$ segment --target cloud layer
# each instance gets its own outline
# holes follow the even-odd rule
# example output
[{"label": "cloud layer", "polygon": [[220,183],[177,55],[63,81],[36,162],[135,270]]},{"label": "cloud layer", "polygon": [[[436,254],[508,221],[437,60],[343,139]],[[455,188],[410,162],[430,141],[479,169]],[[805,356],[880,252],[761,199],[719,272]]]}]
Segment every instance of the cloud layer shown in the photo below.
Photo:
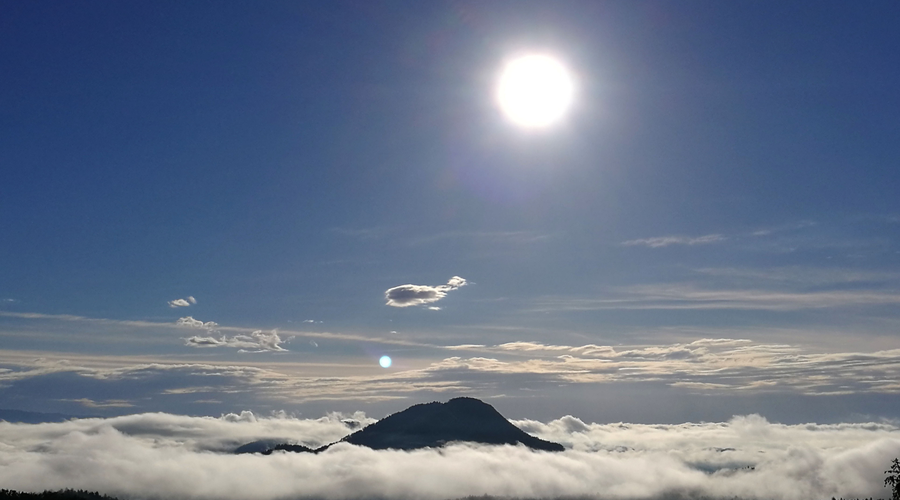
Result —
[{"label": "cloud layer", "polygon": [[444,298],[449,291],[455,290],[467,284],[464,278],[457,276],[453,276],[447,284],[434,286],[406,284],[390,288],[385,291],[386,305],[394,307],[407,307],[428,304],[436,302]]},{"label": "cloud layer", "polygon": [[450,357],[432,366],[432,370],[483,372],[497,374],[525,374],[568,383],[662,382],[671,386],[706,392],[723,394],[735,391],[750,392],[790,392],[812,395],[843,395],[869,392],[891,394],[900,393],[900,349],[863,353],[812,353],[791,345],[755,343],[745,339],[701,339],[690,343],[665,345],[624,347],[587,344],[580,346],[551,345],[534,342],[514,342],[493,346],[454,346],[458,350],[475,350],[483,355],[472,357]]},{"label": "cloud layer", "polygon": [[[549,344],[521,341],[493,345],[415,346],[428,356],[412,358],[386,343],[353,365],[339,361],[331,353],[336,340],[326,337],[297,337],[296,352],[304,354],[304,362],[269,356],[241,356],[241,361],[183,360],[175,363],[170,357],[142,357],[20,353],[0,350],[0,406],[31,404],[33,408],[75,414],[132,405],[136,411],[160,410],[186,412],[230,411],[235,408],[292,409],[317,405],[317,411],[335,407],[330,402],[342,402],[341,410],[365,403],[433,398],[440,394],[467,395],[488,398],[504,393],[512,404],[521,405],[540,390],[554,397],[582,398],[585,390],[604,395],[604,405],[582,409],[597,418],[676,422],[694,418],[724,418],[731,414],[713,407],[718,402],[743,398],[748,404],[742,408],[792,422],[810,419],[832,422],[853,417],[851,412],[896,416],[900,374],[900,349],[860,352],[824,352],[787,344],[761,343],[743,339],[702,339],[685,343],[627,346]],[[220,347],[271,352],[281,350],[278,333],[255,332],[224,336],[201,334],[185,340],[196,347]],[[679,401],[686,397],[705,398],[706,413],[662,406],[650,410],[634,403],[633,393],[649,397],[647,391],[656,391],[653,400]],[[396,365],[389,371],[379,367],[377,357],[389,351]],[[558,417],[555,406],[542,409],[544,417]],[[806,401],[786,406],[778,401],[803,397]],[[828,408],[825,414],[810,409]]]},{"label": "cloud layer", "polygon": [[320,455],[276,453],[270,456],[227,454],[237,445],[259,439],[286,439],[313,446],[348,435],[354,422],[371,423],[363,414],[349,415],[332,414],[320,419],[301,419],[278,415],[262,418],[249,412],[216,418],[179,416],[159,413],[34,425],[0,423],[0,484],[7,488],[32,491],[63,488],[82,488],[119,496],[242,500],[246,499],[307,498],[342,499],[381,498],[438,500],[485,494],[526,498],[576,496],[619,499],[714,498],[780,499],[846,497],[883,497],[882,472],[900,451],[900,428],[886,423],[781,426],[754,415],[733,418],[730,422],[673,425],[589,424],[569,415],[546,423],[528,420],[513,422],[528,432],[565,443],[569,449],[561,453],[533,452],[522,447],[454,445],[441,450],[377,451],[340,443]]}]

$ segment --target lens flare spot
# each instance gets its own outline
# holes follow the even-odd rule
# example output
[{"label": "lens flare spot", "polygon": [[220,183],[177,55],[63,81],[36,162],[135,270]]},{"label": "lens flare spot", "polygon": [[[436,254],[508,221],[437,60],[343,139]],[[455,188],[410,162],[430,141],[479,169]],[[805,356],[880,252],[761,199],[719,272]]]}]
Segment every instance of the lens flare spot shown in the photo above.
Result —
[{"label": "lens flare spot", "polygon": [[389,356],[385,355],[379,359],[379,363],[381,367],[385,368],[389,368],[392,364],[392,360]]}]

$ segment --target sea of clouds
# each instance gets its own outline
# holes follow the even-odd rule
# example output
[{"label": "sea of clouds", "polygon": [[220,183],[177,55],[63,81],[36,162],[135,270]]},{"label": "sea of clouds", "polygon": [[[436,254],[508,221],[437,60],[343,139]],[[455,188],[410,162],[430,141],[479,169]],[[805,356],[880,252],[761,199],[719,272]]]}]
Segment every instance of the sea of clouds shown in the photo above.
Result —
[{"label": "sea of clouds", "polygon": [[734,417],[729,422],[670,425],[590,424],[570,416],[547,422],[523,420],[512,422],[529,433],[566,445],[563,453],[533,452],[523,447],[458,444],[439,449],[409,451],[377,451],[342,443],[320,454],[275,453],[269,456],[228,453],[239,445],[257,440],[283,440],[315,447],[332,442],[373,421],[360,412],[352,415],[330,414],[320,419],[303,419],[281,414],[262,417],[246,412],[213,418],[151,413],[104,419],[80,419],[61,423],[23,424],[0,422],[0,487],[28,491],[69,488],[84,489],[127,498],[258,500],[310,497],[329,499],[387,498],[396,499],[448,499],[477,495],[541,498],[585,496],[616,499],[696,498],[700,497],[766,499],[890,498],[890,493],[883,487],[884,473],[893,458],[900,456],[900,427],[891,423],[781,425],[755,415]]}]

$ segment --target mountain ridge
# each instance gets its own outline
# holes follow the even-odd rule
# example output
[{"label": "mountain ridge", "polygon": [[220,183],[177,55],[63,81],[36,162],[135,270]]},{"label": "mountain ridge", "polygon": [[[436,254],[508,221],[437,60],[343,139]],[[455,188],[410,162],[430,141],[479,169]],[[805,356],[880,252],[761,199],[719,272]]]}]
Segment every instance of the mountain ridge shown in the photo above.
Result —
[{"label": "mountain ridge", "polygon": [[266,445],[263,451],[261,441],[247,444],[239,448],[235,453],[260,453],[268,455],[277,450],[319,453],[340,442],[363,446],[378,450],[388,449],[409,450],[425,448],[438,448],[454,442],[469,442],[492,445],[523,445],[534,450],[545,451],[564,451],[563,445],[532,436],[512,424],[489,404],[471,397],[458,397],[445,402],[420,403],[386,417],[347,436],[336,442],[314,449],[300,445],[286,444]]}]

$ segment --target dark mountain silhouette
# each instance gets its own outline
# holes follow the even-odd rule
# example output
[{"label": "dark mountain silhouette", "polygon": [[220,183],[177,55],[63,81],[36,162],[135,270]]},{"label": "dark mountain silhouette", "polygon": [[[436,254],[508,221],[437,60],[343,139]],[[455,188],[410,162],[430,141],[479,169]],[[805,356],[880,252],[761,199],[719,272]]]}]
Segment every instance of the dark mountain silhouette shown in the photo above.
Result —
[{"label": "dark mountain silhouette", "polygon": [[526,433],[513,425],[490,405],[474,398],[460,397],[444,403],[436,402],[415,405],[403,411],[393,414],[346,437],[342,441],[375,449],[398,449],[405,450],[429,447],[439,447],[451,442],[471,442],[496,445],[520,443],[532,449],[548,451],[564,451],[562,445],[537,438]]},{"label": "dark mountain silhouette", "polygon": [[266,450],[261,452],[264,455],[269,455],[276,451],[285,451],[299,453],[317,453],[327,448],[328,447],[322,447],[317,449],[313,449],[302,445],[294,444],[278,444]]},{"label": "dark mountain silhouette", "polygon": [[[280,447],[295,446],[286,443],[287,440],[283,439],[265,439],[263,440],[254,441],[243,445],[234,450],[234,454],[247,454],[260,453],[268,455],[272,453],[276,448]],[[296,450],[299,451],[306,451],[304,450]]]},{"label": "dark mountain silhouette", "polygon": [[[522,444],[535,450],[552,451],[563,451],[564,447],[560,444],[539,439],[526,433],[513,425],[490,405],[474,398],[460,397],[444,403],[436,402],[415,405],[400,412],[393,414],[346,437],[340,441],[376,449],[392,449],[409,450],[430,447],[439,447],[452,442],[470,442],[495,445],[512,444]],[[279,444],[264,440],[249,443],[238,448],[234,453],[260,453],[268,455],[276,450],[319,453],[336,443],[314,449],[301,445]]]}]

